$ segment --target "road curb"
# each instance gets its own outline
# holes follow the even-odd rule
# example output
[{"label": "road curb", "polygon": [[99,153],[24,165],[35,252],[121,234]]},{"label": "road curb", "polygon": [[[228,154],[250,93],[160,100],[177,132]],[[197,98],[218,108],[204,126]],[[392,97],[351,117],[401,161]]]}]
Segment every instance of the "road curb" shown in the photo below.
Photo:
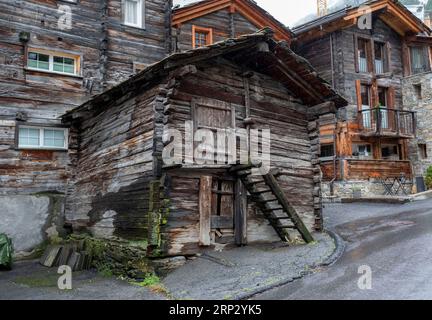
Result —
[{"label": "road curb", "polygon": [[272,284],[257,288],[257,289],[244,294],[237,295],[233,297],[233,300],[246,300],[251,298],[257,295],[257,294],[261,294],[273,289],[280,287],[301,279],[308,275],[312,274],[314,269],[321,267],[325,267],[333,265],[342,256],[345,251],[346,245],[344,241],[337,233],[332,230],[325,230],[324,232],[328,234],[335,242],[335,249],[333,253],[321,263],[314,265],[310,266],[310,270],[301,272],[299,276],[283,280]]},{"label": "road curb", "polygon": [[346,243],[345,242],[340,235],[339,235],[334,231],[330,229],[325,230],[325,232],[329,234],[332,237],[335,242],[335,250],[332,255],[325,260],[320,266],[330,266],[337,262],[341,256],[342,256],[345,251],[346,247]]}]

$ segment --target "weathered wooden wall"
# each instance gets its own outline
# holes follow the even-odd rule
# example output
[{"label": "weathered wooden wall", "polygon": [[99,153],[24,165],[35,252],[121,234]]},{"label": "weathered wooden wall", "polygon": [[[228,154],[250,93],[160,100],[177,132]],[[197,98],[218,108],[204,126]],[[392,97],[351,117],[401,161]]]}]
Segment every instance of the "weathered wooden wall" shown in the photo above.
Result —
[{"label": "weathered wooden wall", "polygon": [[147,239],[147,219],[149,199],[149,186],[153,178],[153,143],[155,126],[154,107],[155,100],[160,88],[156,87],[131,99],[116,101],[112,101],[111,107],[97,111],[84,119],[77,128],[79,139],[76,161],[67,201],[66,218],[77,231],[81,226],[90,229],[94,235],[102,237],[119,236],[129,239]]},{"label": "weathered wooden wall", "polygon": [[[287,89],[279,83],[264,75],[256,73],[250,80],[251,117],[255,122],[254,128],[271,129],[271,167],[279,169],[278,180],[290,200],[309,229],[313,229],[316,222],[315,209],[319,210],[319,189],[315,183],[319,183],[319,168],[313,165],[312,139],[318,138],[318,132],[312,133],[317,127],[310,126],[306,113],[307,107],[291,96]],[[167,117],[167,125],[172,128],[184,131],[184,121],[192,120],[191,107],[192,98],[202,99],[215,103],[219,101],[232,104],[235,108],[237,128],[244,128],[245,112],[245,94],[244,79],[239,75],[241,69],[220,61],[218,66],[200,65],[196,73],[189,75],[180,81],[177,88],[166,103]],[[167,171],[169,179],[168,197],[170,201],[170,212],[167,225],[162,229],[163,237],[168,245],[167,252],[172,255],[193,253],[198,248],[199,226],[199,185],[201,173],[191,170]],[[264,218],[250,202],[249,207],[248,241],[265,241],[278,240],[274,230],[270,228]],[[218,176],[216,172],[209,170],[207,174]]]},{"label": "weathered wooden wall", "polygon": [[184,51],[192,49],[193,46],[192,41],[192,26],[194,25],[198,27],[211,28],[213,31],[213,42],[223,41],[228,38],[237,37],[244,34],[248,34],[256,32],[259,28],[257,27],[248,20],[240,13],[236,12],[231,14],[228,9],[222,9],[220,10],[192,20],[180,25],[179,27],[173,27],[172,35],[175,48],[172,49],[179,51]]},{"label": "weathered wooden wall", "polygon": [[[371,160],[367,160],[347,159],[345,160],[340,160],[336,161],[336,180],[339,181],[342,179],[342,171],[344,179],[351,180],[365,180],[385,178],[396,178],[403,174],[407,177],[412,177],[412,169],[410,161]],[[334,178],[333,174],[334,164],[332,161],[326,161],[321,164],[321,168],[323,173],[323,181],[330,181]]]}]

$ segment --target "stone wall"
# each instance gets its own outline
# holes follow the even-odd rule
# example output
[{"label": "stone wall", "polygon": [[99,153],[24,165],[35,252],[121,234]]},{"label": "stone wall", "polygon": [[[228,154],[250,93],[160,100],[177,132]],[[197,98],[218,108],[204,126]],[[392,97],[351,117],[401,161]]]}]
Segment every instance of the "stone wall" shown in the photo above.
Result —
[{"label": "stone wall", "polygon": [[[384,194],[385,190],[381,183],[377,181],[369,180],[360,180],[358,181],[336,181],[334,184],[334,196],[337,198],[354,198],[354,190],[361,190],[361,197],[373,197],[380,196]],[[323,202],[331,198],[331,191],[329,182],[323,182],[321,186],[322,190]]]},{"label": "stone wall", "polygon": [[39,195],[20,195],[6,196],[0,195],[1,210],[0,229],[0,233],[5,233],[12,239],[16,258],[23,258],[32,254],[36,248],[47,240],[59,237],[65,235],[64,224],[64,196],[56,194],[41,194]]},{"label": "stone wall", "polygon": [[[403,103],[405,109],[417,112],[417,138],[410,141],[409,146],[409,157],[413,164],[414,173],[416,177],[424,176],[426,171],[429,166],[432,166],[432,72],[411,76],[404,79],[403,84]],[[422,158],[419,148],[419,144],[426,144],[428,158]]]}]

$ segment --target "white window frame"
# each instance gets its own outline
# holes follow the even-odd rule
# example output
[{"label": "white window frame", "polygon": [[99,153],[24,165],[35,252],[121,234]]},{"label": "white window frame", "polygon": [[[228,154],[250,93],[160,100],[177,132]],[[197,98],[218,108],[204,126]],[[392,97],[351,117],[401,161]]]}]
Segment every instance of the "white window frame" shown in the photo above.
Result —
[{"label": "white window frame", "polygon": [[[123,7],[122,9],[124,10],[123,15],[123,21],[124,25],[126,25],[132,27],[143,29],[145,28],[145,18],[144,20],[145,12],[144,14],[145,6],[145,0],[123,0]],[[126,10],[126,1],[133,1],[137,2],[137,23],[135,24],[127,21],[126,19],[127,15]]]},{"label": "white window frame", "polygon": [[[26,61],[26,65],[28,70],[32,70],[42,72],[46,72],[64,75],[73,76],[80,76],[81,70],[81,56],[77,55],[60,52],[53,51],[34,48],[28,48],[27,52]],[[34,67],[30,67],[28,63],[29,59],[29,53],[36,53],[50,56],[49,57],[49,70],[36,68]],[[54,70],[54,57],[68,58],[74,60],[74,73],[70,73],[57,71]]]},{"label": "white window frame", "polygon": [[[17,136],[16,138],[17,140],[16,144],[18,149],[27,149],[27,150],[31,149],[36,150],[68,150],[68,145],[69,129],[61,127],[50,127],[27,125],[19,125],[16,132]],[[63,147],[57,147],[45,146],[43,145],[44,141],[44,136],[45,130],[55,130],[64,132],[64,143]],[[39,146],[29,145],[20,145],[20,129],[32,129],[39,130]]]}]

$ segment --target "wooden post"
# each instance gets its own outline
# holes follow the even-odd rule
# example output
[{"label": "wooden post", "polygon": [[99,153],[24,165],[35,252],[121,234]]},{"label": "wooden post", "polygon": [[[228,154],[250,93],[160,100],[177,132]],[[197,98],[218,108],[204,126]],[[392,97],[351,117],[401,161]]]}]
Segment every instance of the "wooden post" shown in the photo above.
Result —
[{"label": "wooden post", "polygon": [[238,179],[235,185],[235,242],[237,246],[247,245],[247,192],[245,187],[242,181]]},{"label": "wooden post", "polygon": [[149,248],[155,248],[159,247],[160,243],[160,200],[161,184],[159,180],[154,181],[150,182],[149,199],[148,225],[148,240]]},{"label": "wooden post", "polygon": [[212,190],[212,176],[201,176],[200,180],[199,203],[200,220],[199,241],[200,246],[211,246],[211,216]]}]

